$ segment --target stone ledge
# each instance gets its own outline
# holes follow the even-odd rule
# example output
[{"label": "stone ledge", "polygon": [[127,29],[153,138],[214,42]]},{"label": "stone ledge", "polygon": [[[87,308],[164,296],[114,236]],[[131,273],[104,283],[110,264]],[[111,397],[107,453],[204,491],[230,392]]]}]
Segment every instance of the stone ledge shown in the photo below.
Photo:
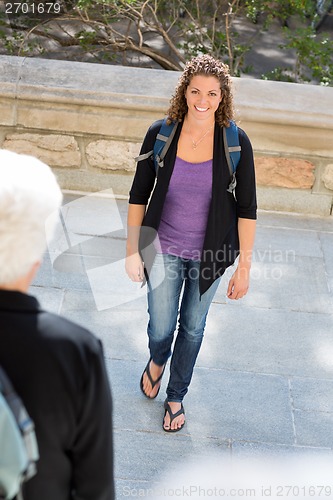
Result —
[{"label": "stone ledge", "polygon": [[[35,100],[58,103],[64,103],[86,105],[119,107],[128,109],[139,108],[162,111],[167,103],[179,77],[179,73],[151,69],[77,62],[34,58],[28,58],[0,55],[0,61],[2,86],[0,90],[0,96],[15,96],[20,100]],[[149,82],[154,81],[154,86]]]},{"label": "stone ledge", "polygon": [[[0,138],[2,147],[36,155],[56,169],[62,188],[95,191],[112,187],[116,194],[127,195],[133,175],[134,161],[145,133],[151,123],[164,115],[180,73],[148,69],[4,56],[0,56]],[[238,123],[249,134],[256,155],[259,201],[259,208],[329,215],[333,199],[332,170],[333,160],[333,89],[325,87],[233,78]]]},{"label": "stone ledge", "polygon": [[281,82],[258,80],[246,78],[234,78],[236,102],[244,121],[249,122],[272,123],[284,126],[306,127],[320,129],[327,129],[332,131],[333,127],[333,116],[332,112],[333,96],[333,88],[307,84],[300,84]]},{"label": "stone ledge", "polygon": [[[26,58],[0,55],[1,83],[0,96],[14,96],[19,99],[59,102],[66,102],[72,104],[119,107],[129,109],[155,110],[163,113],[180,75],[178,72],[151,69],[32,58]],[[331,111],[333,106],[333,88],[328,87],[249,79],[250,78],[233,78],[236,105],[242,118],[248,122],[257,122],[320,128],[333,130],[333,116]],[[314,114],[314,104],[316,109]]]},{"label": "stone ledge", "polygon": [[[140,139],[153,119],[163,116],[180,73],[169,71],[108,65],[4,56],[0,56],[1,87],[0,92],[0,125],[7,125],[11,118],[11,126],[19,126],[58,130],[65,125],[68,131],[89,133],[89,125],[96,128],[96,133],[123,138],[126,131],[135,142]],[[235,93],[235,103],[239,119],[248,132],[257,151],[279,151],[310,154],[314,152],[332,158],[333,128],[333,88],[241,78],[233,78]],[[2,121],[2,100],[12,98],[16,113],[9,115],[7,106],[6,123]],[[123,125],[114,127],[112,123],[113,119],[123,121]],[[128,126],[129,121],[134,124]]]},{"label": "stone ledge", "polygon": [[263,210],[280,211],[299,213],[311,215],[329,216],[332,215],[332,196],[323,194],[313,194],[309,191],[293,189],[268,187],[257,186],[258,204],[258,208]]}]

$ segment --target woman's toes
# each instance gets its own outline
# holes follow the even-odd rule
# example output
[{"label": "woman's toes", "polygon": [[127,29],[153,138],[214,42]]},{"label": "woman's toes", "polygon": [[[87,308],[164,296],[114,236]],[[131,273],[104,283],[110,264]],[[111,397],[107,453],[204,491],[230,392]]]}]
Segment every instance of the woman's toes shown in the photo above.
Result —
[{"label": "woman's toes", "polygon": [[176,419],[174,427],[174,429],[178,428],[182,428],[181,427],[183,423],[183,419],[180,415],[180,417]]},{"label": "woman's toes", "polygon": [[[170,423],[171,418],[168,412],[166,412],[164,420],[164,428],[167,430],[176,430],[181,428],[184,423],[184,415],[180,415],[177,417]],[[180,403],[176,403],[170,402],[172,403],[169,403],[171,410],[173,414],[177,413],[181,408],[181,404]]]}]

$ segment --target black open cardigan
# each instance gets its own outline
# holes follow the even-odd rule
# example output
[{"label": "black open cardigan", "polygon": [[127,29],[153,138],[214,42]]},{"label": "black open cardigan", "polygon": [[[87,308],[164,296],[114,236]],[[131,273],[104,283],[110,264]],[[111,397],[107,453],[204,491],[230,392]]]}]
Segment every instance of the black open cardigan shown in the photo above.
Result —
[{"label": "black open cardigan", "polygon": [[[255,173],[252,146],[245,132],[239,128],[239,140],[241,147],[241,156],[236,173],[237,185],[235,191],[235,197],[227,191],[230,180],[230,175],[224,151],[222,128],[216,122],[214,134],[212,195],[201,259],[199,286],[201,295],[206,292],[214,281],[223,274],[227,267],[233,264],[239,252],[239,243],[237,223],[239,218],[256,219],[256,213],[257,205],[256,200]],[[163,168],[159,169],[157,180],[154,163],[151,158],[138,162],[136,172],[130,192],[129,203],[133,204],[148,205],[141,228],[139,248],[145,264],[146,277],[148,277],[156,253],[152,243],[158,230],[164,204],[177,153],[177,146],[183,123],[178,126],[176,133],[165,158]],[[156,136],[162,124],[162,120],[158,120],[151,125],[146,135],[141,148],[140,154],[144,154],[153,149]]]}]

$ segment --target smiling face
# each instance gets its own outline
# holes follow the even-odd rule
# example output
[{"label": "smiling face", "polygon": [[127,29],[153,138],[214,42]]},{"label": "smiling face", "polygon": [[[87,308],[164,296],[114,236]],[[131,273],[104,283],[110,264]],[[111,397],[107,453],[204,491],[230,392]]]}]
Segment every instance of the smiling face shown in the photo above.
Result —
[{"label": "smiling face", "polygon": [[212,121],[215,117],[215,111],[217,110],[222,98],[219,80],[215,76],[195,75],[192,78],[186,90],[185,95],[187,103],[189,117],[194,118],[197,120],[205,120]]}]

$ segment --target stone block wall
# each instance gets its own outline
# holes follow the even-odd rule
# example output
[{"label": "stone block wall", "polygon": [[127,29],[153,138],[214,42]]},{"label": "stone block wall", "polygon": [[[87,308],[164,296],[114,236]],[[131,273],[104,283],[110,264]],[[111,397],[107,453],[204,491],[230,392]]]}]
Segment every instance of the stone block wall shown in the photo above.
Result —
[{"label": "stone block wall", "polygon": [[[179,73],[147,69],[0,56],[0,147],[36,156],[53,168],[63,189],[82,191],[96,191],[112,188],[116,195],[127,196],[135,168],[134,157],[139,154],[141,142],[148,127],[156,119],[163,117],[171,95],[179,77]],[[250,136],[255,153],[259,208],[323,215],[331,215],[333,199],[333,88],[234,78],[234,89],[238,123]]]}]

